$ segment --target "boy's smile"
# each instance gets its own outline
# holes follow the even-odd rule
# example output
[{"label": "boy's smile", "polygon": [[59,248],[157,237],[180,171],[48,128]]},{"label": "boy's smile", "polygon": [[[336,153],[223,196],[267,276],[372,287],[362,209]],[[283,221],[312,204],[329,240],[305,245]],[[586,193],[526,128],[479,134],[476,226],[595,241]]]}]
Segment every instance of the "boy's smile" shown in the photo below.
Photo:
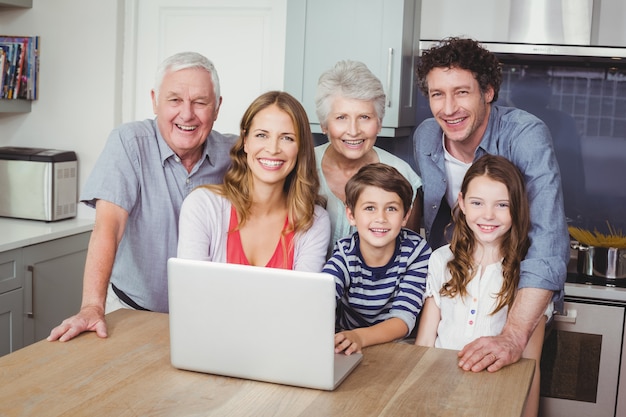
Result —
[{"label": "boy's smile", "polygon": [[375,186],[367,186],[362,191],[356,203],[353,211],[347,208],[346,213],[351,225],[355,226],[359,234],[360,250],[363,257],[368,266],[372,267],[383,266],[387,264],[395,250],[396,240],[402,227],[406,225],[409,213],[405,213],[401,198],[395,192],[389,192]]}]

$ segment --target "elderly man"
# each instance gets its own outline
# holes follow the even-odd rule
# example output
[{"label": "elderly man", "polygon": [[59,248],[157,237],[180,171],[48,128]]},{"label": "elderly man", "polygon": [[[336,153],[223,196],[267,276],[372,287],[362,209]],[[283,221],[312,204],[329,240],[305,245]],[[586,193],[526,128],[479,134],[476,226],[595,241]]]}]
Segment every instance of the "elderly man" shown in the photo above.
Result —
[{"label": "elderly man", "polygon": [[168,312],[167,277],[166,261],[176,255],[179,211],[183,200],[194,187],[208,183],[220,183],[230,163],[229,151],[236,137],[228,137],[212,130],[221,102],[219,80],[213,64],[202,55],[190,51],[170,56],[158,68],[155,85],[151,93],[155,119],[128,123],[113,130],[100,157],[84,188],[81,201],[96,209],[95,224],[88,250],[84,276],[82,304],[80,311],[52,330],[48,340],[67,341],[85,331],[95,331],[99,337],[107,337],[105,313],[121,308],[129,308]]}]

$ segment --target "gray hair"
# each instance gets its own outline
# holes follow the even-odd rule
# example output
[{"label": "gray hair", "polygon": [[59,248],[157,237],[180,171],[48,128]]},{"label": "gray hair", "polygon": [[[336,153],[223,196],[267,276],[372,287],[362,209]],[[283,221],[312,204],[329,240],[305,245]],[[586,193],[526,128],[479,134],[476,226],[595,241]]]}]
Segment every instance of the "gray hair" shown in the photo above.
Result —
[{"label": "gray hair", "polygon": [[326,126],[333,98],[339,96],[350,99],[354,99],[373,102],[375,111],[378,118],[381,123],[385,113],[385,104],[386,96],[381,82],[368,68],[364,63],[356,61],[347,60],[343,60],[336,63],[334,67],[323,73],[319,78],[315,100],[317,117],[322,127]]},{"label": "gray hair", "polygon": [[190,68],[198,68],[206,70],[211,76],[216,102],[219,107],[220,93],[220,86],[218,74],[212,62],[201,54],[194,52],[180,52],[165,59],[159,66],[156,73],[154,88],[155,96],[158,100],[161,85],[165,76],[169,72],[174,72]]}]

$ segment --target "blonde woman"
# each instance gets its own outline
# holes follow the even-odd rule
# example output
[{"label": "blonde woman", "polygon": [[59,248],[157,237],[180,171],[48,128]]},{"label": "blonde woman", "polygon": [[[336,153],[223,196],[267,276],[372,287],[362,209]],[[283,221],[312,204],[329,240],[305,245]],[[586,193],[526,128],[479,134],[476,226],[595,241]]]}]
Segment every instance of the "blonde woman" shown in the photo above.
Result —
[{"label": "blonde woman", "polygon": [[300,103],[288,93],[272,91],[259,96],[247,109],[241,121],[240,136],[231,151],[232,164],[226,174],[223,185],[206,185],[191,192],[181,207],[178,254],[182,258],[205,260],[319,272],[324,265],[330,233],[329,216],[321,206],[323,199],[318,195],[319,181],[314,168],[315,164],[312,137],[307,116]]}]

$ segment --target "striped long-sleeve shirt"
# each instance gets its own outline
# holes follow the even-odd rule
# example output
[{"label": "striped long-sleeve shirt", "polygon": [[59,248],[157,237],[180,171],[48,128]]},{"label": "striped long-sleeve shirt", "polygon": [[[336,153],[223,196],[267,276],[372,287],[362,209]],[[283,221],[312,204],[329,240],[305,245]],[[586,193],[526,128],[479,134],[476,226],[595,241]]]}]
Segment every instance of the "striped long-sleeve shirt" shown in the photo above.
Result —
[{"label": "striped long-sleeve shirt", "polygon": [[428,265],[431,249],[420,235],[408,229],[402,229],[397,239],[396,250],[386,266],[372,268],[366,265],[360,253],[358,233],[338,241],[334,248],[332,257],[327,261],[323,271],[335,276],[337,305],[336,322],[337,330],[349,330],[373,325],[394,317],[402,319],[407,325],[410,333],[414,328],[417,316],[422,309]]}]

